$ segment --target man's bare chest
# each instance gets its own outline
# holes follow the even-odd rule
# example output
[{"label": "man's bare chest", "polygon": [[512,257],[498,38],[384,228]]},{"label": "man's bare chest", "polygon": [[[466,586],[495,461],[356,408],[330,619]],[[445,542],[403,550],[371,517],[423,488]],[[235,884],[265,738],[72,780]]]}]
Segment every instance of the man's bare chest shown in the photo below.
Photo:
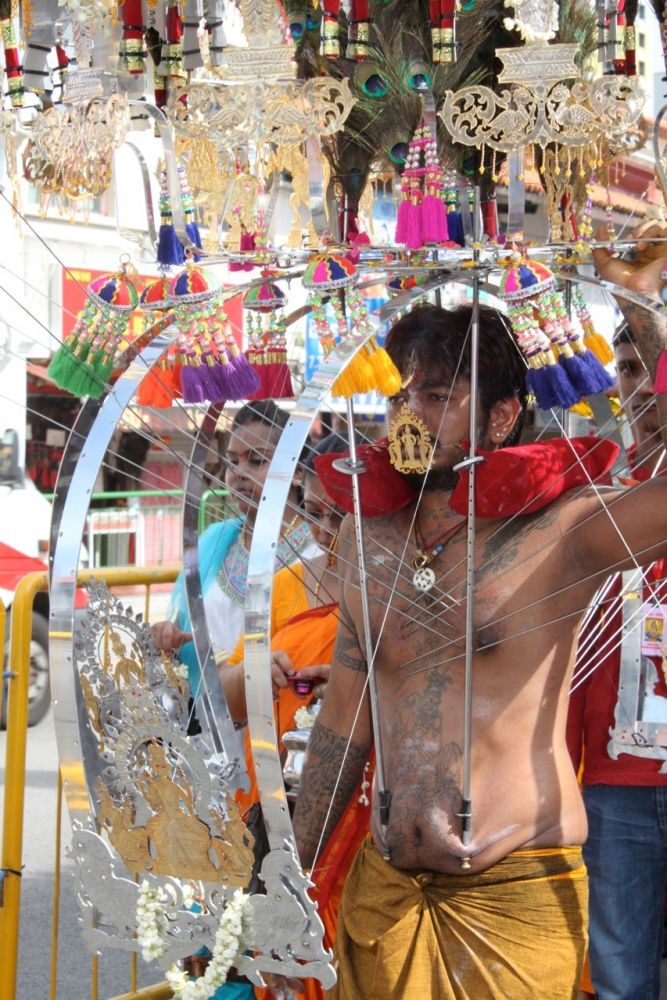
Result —
[{"label": "man's bare chest", "polygon": [[[492,528],[486,528],[476,533],[472,578],[468,579],[468,546],[465,530],[427,563],[433,580],[424,588],[419,577],[421,553],[413,538],[385,533],[380,539],[370,539],[367,545],[367,589],[373,640],[379,651],[392,660],[407,662],[417,657],[434,662],[462,656],[469,640],[477,654],[496,652],[527,633],[537,633],[563,614],[558,568],[553,557],[553,547],[520,528],[497,539]],[[472,631],[468,637],[467,599],[470,592],[473,596]]]}]

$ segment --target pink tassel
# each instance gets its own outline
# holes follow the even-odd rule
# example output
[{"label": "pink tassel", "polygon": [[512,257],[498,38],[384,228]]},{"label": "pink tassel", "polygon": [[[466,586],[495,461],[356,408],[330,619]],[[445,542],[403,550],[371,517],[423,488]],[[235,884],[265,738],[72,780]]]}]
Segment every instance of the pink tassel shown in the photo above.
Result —
[{"label": "pink tassel", "polygon": [[399,206],[397,220],[395,242],[405,245],[411,249],[418,249],[423,246],[421,210],[420,206],[413,203],[411,199],[404,199]]},{"label": "pink tassel", "polygon": [[446,216],[446,210],[443,202],[438,196],[433,194],[424,196],[421,208],[423,243],[441,244],[449,239]]},{"label": "pink tassel", "polygon": [[[241,252],[254,251],[256,248],[255,232],[250,233],[246,230],[242,229],[239,242],[239,249]],[[251,263],[232,263],[228,266],[230,271],[248,271],[253,269],[255,265]]]},{"label": "pink tassel", "polygon": [[412,206],[409,197],[401,201],[398,207],[396,228],[395,231],[395,242],[399,244],[404,244],[408,226],[407,222]]},{"label": "pink tassel", "polygon": [[653,393],[667,393],[667,350],[663,350],[659,358],[653,388]]}]

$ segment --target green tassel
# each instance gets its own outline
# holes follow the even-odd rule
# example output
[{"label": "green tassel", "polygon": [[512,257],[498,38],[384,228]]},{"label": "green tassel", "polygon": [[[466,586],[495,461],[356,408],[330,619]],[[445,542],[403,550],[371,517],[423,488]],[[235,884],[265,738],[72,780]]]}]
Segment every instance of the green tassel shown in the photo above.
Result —
[{"label": "green tassel", "polygon": [[47,373],[54,382],[59,385],[62,377],[62,374],[70,355],[70,351],[69,347],[62,345],[53,356],[47,369]]},{"label": "green tassel", "polygon": [[97,398],[102,395],[104,388],[98,381],[94,368],[90,362],[78,364],[68,385],[68,391],[80,398],[86,396]]},{"label": "green tassel", "polygon": [[83,377],[82,374],[87,368],[87,359],[90,352],[90,343],[80,345],[78,349],[70,354],[67,360],[63,365],[59,386],[74,395],[79,396],[81,395],[79,387]]}]

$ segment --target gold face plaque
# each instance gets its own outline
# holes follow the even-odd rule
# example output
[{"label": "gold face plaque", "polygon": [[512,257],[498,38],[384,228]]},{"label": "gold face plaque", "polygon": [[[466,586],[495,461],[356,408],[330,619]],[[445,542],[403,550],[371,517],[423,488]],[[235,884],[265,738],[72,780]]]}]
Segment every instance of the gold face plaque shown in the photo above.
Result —
[{"label": "gold face plaque", "polygon": [[391,464],[402,474],[413,473],[423,474],[427,471],[433,452],[433,447],[427,427],[421,419],[404,403],[396,418],[392,421],[389,432],[389,441],[388,450]]}]

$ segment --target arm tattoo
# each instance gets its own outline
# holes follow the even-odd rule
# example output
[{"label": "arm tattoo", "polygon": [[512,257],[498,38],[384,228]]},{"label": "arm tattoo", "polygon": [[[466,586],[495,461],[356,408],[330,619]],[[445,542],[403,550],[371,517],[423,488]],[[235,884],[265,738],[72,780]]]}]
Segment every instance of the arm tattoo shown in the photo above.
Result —
[{"label": "arm tattoo", "polygon": [[634,336],[637,349],[651,377],[654,378],[659,357],[666,344],[665,320],[657,316],[639,305],[623,300],[620,304],[624,315]]},{"label": "arm tattoo", "polygon": [[343,812],[363,772],[368,756],[368,748],[348,740],[316,722],[308,742],[307,756],[300,785],[293,823],[302,865],[311,866],[322,832],[324,828],[323,845],[327,842]]},{"label": "arm tattoo", "polygon": [[361,651],[354,626],[346,626],[344,622],[340,623],[333,655],[333,663],[338,663],[347,668],[359,672],[365,672],[367,668],[366,661]]}]

